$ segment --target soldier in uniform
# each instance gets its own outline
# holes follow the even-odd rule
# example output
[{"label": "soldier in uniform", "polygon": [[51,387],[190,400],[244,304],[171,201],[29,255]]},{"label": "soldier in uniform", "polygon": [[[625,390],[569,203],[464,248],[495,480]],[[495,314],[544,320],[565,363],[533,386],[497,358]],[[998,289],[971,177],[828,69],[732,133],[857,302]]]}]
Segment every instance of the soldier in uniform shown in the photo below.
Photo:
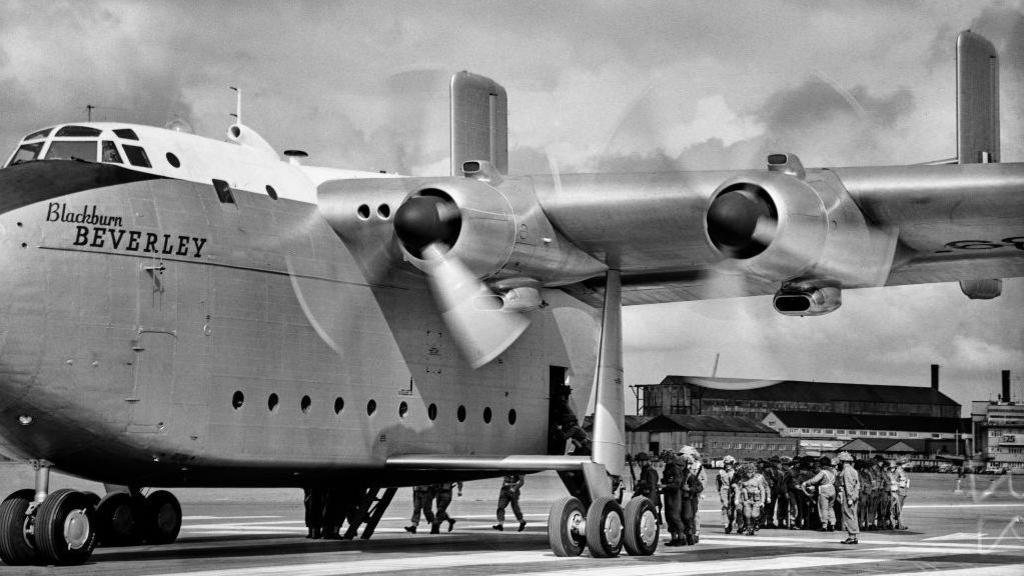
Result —
[{"label": "soldier in uniform", "polygon": [[779,471],[775,465],[778,461],[778,456],[773,456],[774,460],[770,459],[760,463],[761,472],[765,479],[768,489],[768,497],[766,501],[762,522],[764,528],[772,529],[776,527],[775,518],[775,508],[777,504],[778,496],[777,486],[779,479]]},{"label": "soldier in uniform", "polygon": [[763,472],[766,462],[759,460],[757,465],[754,469],[754,473],[752,477],[761,483],[762,487],[763,501],[759,512],[758,519],[759,527],[764,527],[765,523],[766,508],[772,497],[771,490],[771,484]]},{"label": "soldier in uniform", "polygon": [[801,529],[804,517],[802,513],[804,493],[800,488],[801,478],[801,462],[797,461],[792,461],[787,465],[783,464],[786,469],[784,478],[787,495],[788,507],[787,518],[790,530],[796,530]]},{"label": "soldier in uniform", "polygon": [[760,527],[760,517],[766,498],[764,479],[757,471],[755,464],[746,464],[744,476],[748,479],[743,480],[739,487],[739,499],[742,505],[743,517],[747,535],[755,535]]},{"label": "soldier in uniform", "polygon": [[873,524],[873,528],[869,527],[868,530],[879,530],[883,528],[884,520],[883,506],[884,500],[884,494],[887,494],[888,486],[888,482],[885,467],[885,458],[877,453],[874,457],[874,463],[871,468],[872,474],[872,485],[871,508],[869,511],[869,519]]},{"label": "soldier in uniform", "polygon": [[518,531],[521,532],[525,529],[526,523],[523,517],[519,504],[520,491],[525,481],[523,474],[509,474],[504,477],[500,490],[497,510],[496,513],[497,523],[491,527],[495,530],[503,531],[503,525],[505,514],[505,508],[511,503],[513,513],[519,524]]},{"label": "soldier in uniform", "polygon": [[836,494],[834,484],[836,477],[836,472],[831,465],[831,460],[823,455],[820,459],[820,471],[809,479],[803,482],[801,486],[814,486],[817,497],[817,508],[821,524],[820,531],[833,531],[836,520],[833,506]]},{"label": "soldier in uniform", "polygon": [[664,451],[661,459],[666,463],[661,477],[662,492],[664,496],[664,510],[666,521],[671,537],[665,546],[678,546],[684,543],[684,533],[681,515],[682,511],[682,497],[681,488],[685,473],[685,469],[680,464],[675,454],[670,451]]},{"label": "soldier in uniform", "polygon": [[696,516],[703,487],[701,476],[703,469],[699,459],[699,454],[692,446],[684,446],[679,453],[684,470],[683,479],[680,487],[681,499],[681,516],[683,531],[683,540],[680,544],[691,545],[697,544],[699,527],[696,520]]},{"label": "soldier in uniform", "polygon": [[907,526],[903,522],[902,511],[904,503],[910,487],[910,479],[904,468],[908,461],[905,457],[901,457],[897,462],[894,474],[897,488],[894,498],[893,511],[894,509],[893,520],[894,528],[898,530],[906,530]]},{"label": "soldier in uniform", "polygon": [[307,528],[307,533],[306,538],[313,539],[320,539],[322,534],[323,496],[323,491],[318,487],[304,487],[304,517]]},{"label": "soldier in uniform", "polygon": [[429,524],[433,525],[435,518],[433,512],[433,500],[434,498],[433,485],[418,485],[413,488],[413,503],[414,507],[409,526],[403,527],[407,532],[415,534],[419,523],[421,512]]},{"label": "soldier in uniform", "polygon": [[846,544],[857,544],[859,531],[858,526],[858,516],[857,509],[861,490],[860,481],[860,476],[853,466],[853,457],[847,452],[841,452],[838,457],[840,469],[835,482],[837,496],[842,503],[843,525],[848,534],[848,538],[841,543]]},{"label": "soldier in uniform", "polygon": [[717,486],[721,504],[722,516],[726,534],[731,533],[734,525],[736,511],[735,506],[732,482],[735,472],[735,457],[728,455],[723,458],[723,468],[717,473]]},{"label": "soldier in uniform", "polygon": [[658,491],[659,477],[658,473],[651,465],[649,455],[643,451],[636,455],[635,459],[641,466],[638,478],[634,486],[634,497],[641,496],[648,498],[655,506],[658,510],[658,523],[661,524],[661,499]]},{"label": "soldier in uniform", "polygon": [[444,482],[439,484],[433,485],[436,501],[436,511],[434,515],[434,520],[431,524],[431,534],[438,534],[441,524],[445,522],[448,524],[447,531],[451,532],[456,521],[448,515],[447,510],[452,500],[453,487],[458,484],[458,495],[462,496],[462,482]]},{"label": "soldier in uniform", "polygon": [[870,472],[871,464],[863,460],[857,460],[854,465],[859,477],[860,491],[858,501],[858,525],[860,531],[866,531],[870,523],[868,517],[871,492],[871,476]]}]

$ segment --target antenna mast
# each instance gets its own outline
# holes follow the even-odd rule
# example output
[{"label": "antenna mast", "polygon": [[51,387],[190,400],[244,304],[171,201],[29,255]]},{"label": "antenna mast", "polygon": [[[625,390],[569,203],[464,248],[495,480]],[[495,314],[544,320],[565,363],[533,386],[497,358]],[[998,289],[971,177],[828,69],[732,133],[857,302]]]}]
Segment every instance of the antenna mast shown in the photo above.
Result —
[{"label": "antenna mast", "polygon": [[87,121],[91,123],[91,116],[92,110],[96,107],[90,104],[87,104],[86,108],[87,110]]},{"label": "antenna mast", "polygon": [[241,113],[241,104],[242,94],[240,89],[233,86],[229,86],[230,89],[236,92],[236,113],[231,115],[235,117],[238,124],[242,124]]}]

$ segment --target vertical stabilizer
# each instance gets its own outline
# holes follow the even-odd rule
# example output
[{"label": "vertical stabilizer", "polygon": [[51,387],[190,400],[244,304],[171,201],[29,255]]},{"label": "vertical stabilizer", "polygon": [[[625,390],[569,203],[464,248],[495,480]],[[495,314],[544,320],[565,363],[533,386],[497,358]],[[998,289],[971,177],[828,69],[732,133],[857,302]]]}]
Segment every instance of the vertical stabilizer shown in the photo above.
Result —
[{"label": "vertical stabilizer", "polygon": [[990,162],[1000,162],[999,83],[999,71],[998,56],[992,43],[983,37],[967,30],[960,33],[957,42],[957,142],[958,160],[960,164]]},{"label": "vertical stabilizer", "polygon": [[462,163],[470,160],[487,161],[502,174],[508,174],[507,123],[507,98],[505,89],[491,79],[464,71],[454,74],[451,81],[451,175],[462,175]]}]

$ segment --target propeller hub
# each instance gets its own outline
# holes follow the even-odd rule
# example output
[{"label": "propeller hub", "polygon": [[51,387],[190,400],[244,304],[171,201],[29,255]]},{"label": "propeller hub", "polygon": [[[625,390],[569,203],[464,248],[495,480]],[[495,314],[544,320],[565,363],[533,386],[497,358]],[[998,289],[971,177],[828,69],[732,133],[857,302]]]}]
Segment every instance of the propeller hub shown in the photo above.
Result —
[{"label": "propeller hub", "polygon": [[708,234],[715,247],[731,258],[749,258],[762,252],[769,245],[766,228],[773,232],[777,216],[773,205],[762,188],[745,185],[727,189],[715,197],[708,209],[706,220]]},{"label": "propeller hub", "polygon": [[432,244],[442,243],[449,247],[453,246],[459,235],[461,228],[461,214],[451,198],[425,194],[410,197],[397,209],[394,219],[394,229],[403,246],[409,253],[418,258],[422,257],[423,249]]}]

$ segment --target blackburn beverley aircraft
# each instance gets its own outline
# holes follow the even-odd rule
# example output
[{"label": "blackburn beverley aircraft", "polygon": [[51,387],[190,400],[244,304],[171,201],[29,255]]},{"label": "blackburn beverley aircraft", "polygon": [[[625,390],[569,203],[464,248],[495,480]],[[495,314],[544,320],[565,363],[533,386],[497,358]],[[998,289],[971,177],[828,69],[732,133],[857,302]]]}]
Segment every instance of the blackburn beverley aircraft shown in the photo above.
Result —
[{"label": "blackburn beverley aircraft", "polygon": [[[252,487],[342,487],[352,510],[347,536],[369,537],[399,486],[500,476],[510,471],[558,470],[570,495],[553,504],[548,521],[550,545],[557,555],[653,554],[658,544],[657,514],[648,500],[612,498],[624,465],[621,306],[769,293],[781,314],[813,316],[836,311],[845,289],[957,281],[968,298],[997,298],[1003,278],[1024,276],[1024,164],[999,163],[997,53],[987,40],[965,31],[958,40],[958,159],[928,165],[809,169],[790,153],[770,154],[764,167],[745,171],[510,176],[507,161],[506,93],[496,82],[463,71],[451,84],[451,177],[409,177],[307,166],[295,150],[282,157],[239,119],[221,142],[174,130],[114,122],[59,124],[27,135],[0,172],[0,450],[35,467],[35,486],[16,490],[0,503],[0,556],[6,564],[76,564],[87,560],[98,542],[173,542],[181,523],[180,505],[167,488],[191,486]],[[552,430],[594,397],[592,454],[568,454]],[[111,485],[106,496],[48,487],[51,468]],[[742,294],[708,287],[721,269],[742,279]],[[570,379],[579,393],[566,402]]]}]

